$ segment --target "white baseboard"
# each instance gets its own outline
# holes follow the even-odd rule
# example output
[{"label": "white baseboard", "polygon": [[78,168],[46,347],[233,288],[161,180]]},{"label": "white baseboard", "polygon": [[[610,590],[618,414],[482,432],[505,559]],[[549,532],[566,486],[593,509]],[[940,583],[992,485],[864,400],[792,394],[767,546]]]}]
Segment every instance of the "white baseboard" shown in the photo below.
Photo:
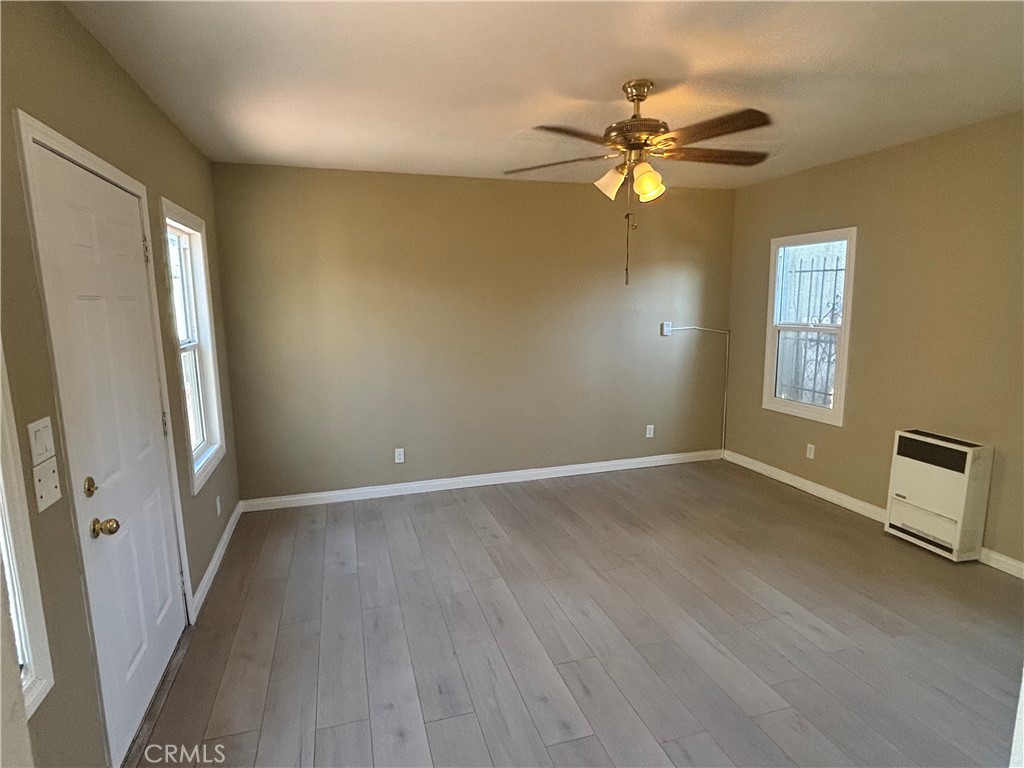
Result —
[{"label": "white baseboard", "polygon": [[241,500],[235,507],[214,553],[201,581],[191,599],[190,612],[191,621],[193,624],[205,600],[215,577],[219,569],[228,545],[241,515],[244,510]]},{"label": "white baseboard", "polygon": [[[726,450],[722,453],[724,459],[796,488],[881,523],[885,522],[887,514],[885,509],[761,462],[741,454]],[[983,548],[980,557],[980,562],[1017,577],[1024,579],[1024,563],[990,549]]]},{"label": "white baseboard", "polygon": [[996,551],[985,548],[983,548],[980,557],[980,561],[985,564],[1007,573],[1021,579],[1024,579],[1024,562],[1012,558]]},{"label": "white baseboard", "polygon": [[732,451],[726,450],[722,458],[784,483],[879,522],[884,522],[886,518],[885,509],[847,495],[827,487]]},{"label": "white baseboard", "polygon": [[266,510],[386,497],[393,496],[526,481],[667,465],[721,459],[723,452],[719,449],[702,451],[659,455],[597,462],[453,477],[283,496],[242,500],[240,504],[243,512]]}]

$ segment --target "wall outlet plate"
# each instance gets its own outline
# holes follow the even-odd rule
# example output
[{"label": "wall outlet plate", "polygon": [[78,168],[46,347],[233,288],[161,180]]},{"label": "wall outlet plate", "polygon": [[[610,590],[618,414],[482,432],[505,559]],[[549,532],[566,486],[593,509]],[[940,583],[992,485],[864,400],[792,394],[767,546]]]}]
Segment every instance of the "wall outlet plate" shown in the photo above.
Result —
[{"label": "wall outlet plate", "polygon": [[394,460],[396,464],[400,464],[404,463],[405,459],[404,450],[403,448],[396,448],[394,451]]},{"label": "wall outlet plate", "polygon": [[808,443],[806,449],[806,458],[813,460],[815,457],[815,445]]},{"label": "wall outlet plate", "polygon": [[654,425],[647,425],[645,435],[646,438],[653,438],[655,433],[654,430]]},{"label": "wall outlet plate", "polygon": [[660,328],[660,334],[663,336],[671,336],[673,332],[673,326],[672,322],[665,321],[661,323]]},{"label": "wall outlet plate", "polygon": [[31,456],[31,465],[36,466],[55,456],[55,451],[51,420],[49,416],[30,423],[27,427]]},{"label": "wall outlet plate", "polygon": [[51,458],[35,467],[33,473],[34,492],[37,503],[37,511],[41,512],[59,500],[62,496],[57,469],[57,461],[55,457]]}]

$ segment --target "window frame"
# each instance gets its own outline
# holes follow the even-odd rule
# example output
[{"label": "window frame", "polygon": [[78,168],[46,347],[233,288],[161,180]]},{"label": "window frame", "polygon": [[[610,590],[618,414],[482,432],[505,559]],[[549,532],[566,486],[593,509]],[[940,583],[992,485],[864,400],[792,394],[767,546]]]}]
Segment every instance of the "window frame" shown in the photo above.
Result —
[{"label": "window frame", "polygon": [[[774,238],[771,242],[770,273],[769,278],[762,408],[839,427],[843,425],[844,417],[852,307],[857,227],[848,227],[796,235]],[[842,322],[838,327],[830,324],[779,323],[778,291],[780,252],[789,247],[841,241],[847,241],[844,281]],[[834,333],[836,337],[836,364],[832,409],[776,397],[777,372],[780,331],[805,331]]]},{"label": "window frame", "polygon": [[16,424],[14,417],[6,366],[0,349],[0,388],[2,392],[2,428],[0,436],[0,523],[7,546],[0,546],[2,550],[10,550],[9,556],[4,552],[5,581],[9,574],[10,609],[14,631],[20,634],[26,658],[20,674],[27,718],[31,717],[53,687],[55,682],[31,530],[30,514],[23,472]]},{"label": "window frame", "polygon": [[[166,198],[161,198],[163,247],[165,251],[170,305],[174,331],[175,350],[182,403],[182,412],[190,455],[189,465],[192,496],[197,495],[226,454],[225,435],[212,302],[205,221]],[[170,248],[167,237],[168,227],[188,237],[190,289],[192,294],[190,302],[195,321],[196,338],[181,343],[177,330],[177,309],[174,299]],[[183,354],[189,350],[195,353],[197,374],[200,384],[198,395],[204,432],[204,441],[193,451],[185,384],[186,376]]]}]

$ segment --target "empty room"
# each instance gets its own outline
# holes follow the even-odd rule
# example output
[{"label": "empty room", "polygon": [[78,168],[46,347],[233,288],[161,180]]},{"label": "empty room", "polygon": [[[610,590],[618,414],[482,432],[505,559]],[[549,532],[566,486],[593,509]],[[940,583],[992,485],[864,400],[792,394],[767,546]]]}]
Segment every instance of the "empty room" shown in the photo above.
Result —
[{"label": "empty room", "polygon": [[289,767],[912,766],[1024,767],[1024,2],[2,2],[0,6],[0,726],[3,768]]}]

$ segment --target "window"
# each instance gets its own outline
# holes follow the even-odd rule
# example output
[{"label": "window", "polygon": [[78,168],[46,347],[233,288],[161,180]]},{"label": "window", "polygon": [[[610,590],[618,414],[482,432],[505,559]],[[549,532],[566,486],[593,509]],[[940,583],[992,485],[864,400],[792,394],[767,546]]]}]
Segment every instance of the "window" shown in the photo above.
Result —
[{"label": "window", "polygon": [[6,371],[0,356],[0,386],[2,390],[2,414],[0,418],[0,518],[0,553],[7,592],[7,603],[11,615],[27,715],[31,716],[53,686],[54,680],[30,526],[28,505]]},{"label": "window", "polygon": [[838,426],[842,426],[849,331],[856,227],[772,239],[763,404],[765,408]]},{"label": "window", "polygon": [[179,355],[184,408],[192,459],[192,494],[197,494],[225,453],[223,425],[206,253],[205,222],[166,199],[162,199],[166,230],[167,256],[171,288],[171,295]]}]

